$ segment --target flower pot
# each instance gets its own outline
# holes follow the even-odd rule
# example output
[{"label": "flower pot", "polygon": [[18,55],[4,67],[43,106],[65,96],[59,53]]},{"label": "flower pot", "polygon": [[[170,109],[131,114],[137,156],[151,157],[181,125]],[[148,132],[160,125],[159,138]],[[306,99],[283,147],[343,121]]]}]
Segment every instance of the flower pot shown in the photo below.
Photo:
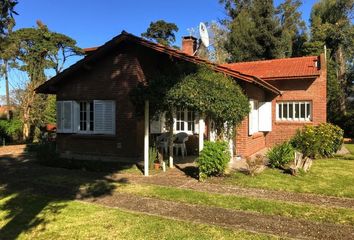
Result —
[{"label": "flower pot", "polygon": [[160,163],[154,163],[154,169],[156,170],[160,169]]}]

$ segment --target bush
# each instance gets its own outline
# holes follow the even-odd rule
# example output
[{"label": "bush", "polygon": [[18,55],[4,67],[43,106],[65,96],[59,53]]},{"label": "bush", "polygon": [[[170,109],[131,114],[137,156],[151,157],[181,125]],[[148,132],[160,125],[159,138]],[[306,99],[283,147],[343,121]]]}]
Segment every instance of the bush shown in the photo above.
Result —
[{"label": "bush", "polygon": [[269,164],[272,168],[276,168],[283,167],[290,162],[294,160],[295,152],[295,151],[292,145],[288,142],[284,142],[284,143],[276,145],[268,151],[266,155],[269,160]]},{"label": "bush", "polygon": [[219,176],[223,174],[231,157],[229,152],[228,143],[224,141],[210,142],[206,141],[204,147],[197,161],[197,164],[199,168],[199,179],[202,180],[210,176]]},{"label": "bush", "polygon": [[340,116],[333,120],[333,123],[337,125],[344,130],[344,136],[350,138],[354,138],[354,112],[350,112],[343,116]]},{"label": "bush", "polygon": [[18,141],[21,139],[22,135],[22,123],[20,120],[16,119],[11,119],[13,120],[0,120],[0,134],[1,138],[5,138],[7,142],[8,141]]},{"label": "bush", "polygon": [[317,158],[330,157],[334,154],[340,149],[343,142],[343,130],[339,127],[335,125],[327,123],[325,123],[315,126],[305,126],[302,130],[298,130],[296,134],[291,141],[293,146],[298,150],[304,154],[302,155],[312,158]]}]

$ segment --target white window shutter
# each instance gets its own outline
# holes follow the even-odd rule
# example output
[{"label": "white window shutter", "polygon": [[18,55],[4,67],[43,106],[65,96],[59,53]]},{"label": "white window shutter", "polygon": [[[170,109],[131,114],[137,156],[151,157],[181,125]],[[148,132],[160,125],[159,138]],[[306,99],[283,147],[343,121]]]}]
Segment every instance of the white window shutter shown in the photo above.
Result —
[{"label": "white window shutter", "polygon": [[73,102],[73,132],[76,133],[79,131],[80,127],[80,104],[78,102],[74,101]]},{"label": "white window shutter", "polygon": [[62,126],[63,113],[62,108],[63,110],[63,102],[61,101],[57,101],[56,104],[56,118],[57,132],[60,133],[61,133],[63,129],[62,128],[63,124]]},{"label": "white window shutter", "polygon": [[194,128],[194,133],[199,134],[199,116],[200,116],[198,112],[195,112]]},{"label": "white window shutter", "polygon": [[62,132],[65,133],[72,133],[73,123],[73,112],[72,101],[63,101],[62,106]]},{"label": "white window shutter", "polygon": [[153,118],[150,122],[150,133],[155,134],[161,133],[162,131],[162,126],[163,122],[162,124],[163,119],[162,118],[162,114],[159,114],[159,115]]},{"label": "white window shutter", "polygon": [[254,101],[255,100],[251,100],[249,101],[250,105],[250,110],[248,118],[249,122],[248,120],[249,135],[252,135],[254,133],[253,118]]},{"label": "white window shutter", "polygon": [[94,131],[95,133],[104,134],[115,134],[115,102],[113,101],[95,100],[94,103]]},{"label": "white window shutter", "polygon": [[261,102],[259,106],[259,131],[261,131],[268,132],[272,130],[272,102]]}]

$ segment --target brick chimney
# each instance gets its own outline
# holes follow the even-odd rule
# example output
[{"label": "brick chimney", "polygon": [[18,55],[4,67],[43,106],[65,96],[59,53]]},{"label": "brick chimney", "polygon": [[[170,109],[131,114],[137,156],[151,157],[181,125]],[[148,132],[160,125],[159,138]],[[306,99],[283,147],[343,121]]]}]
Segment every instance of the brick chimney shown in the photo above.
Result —
[{"label": "brick chimney", "polygon": [[182,37],[182,52],[187,53],[185,54],[193,55],[195,52],[197,48],[197,38],[196,38],[192,36],[184,36],[186,37]]}]

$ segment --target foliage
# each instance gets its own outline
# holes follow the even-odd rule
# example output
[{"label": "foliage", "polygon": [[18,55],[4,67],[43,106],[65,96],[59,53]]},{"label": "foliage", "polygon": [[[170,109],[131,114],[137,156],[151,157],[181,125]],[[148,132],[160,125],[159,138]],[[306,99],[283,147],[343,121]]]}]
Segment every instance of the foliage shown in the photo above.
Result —
[{"label": "foliage", "polygon": [[17,0],[1,0],[0,3],[0,38],[1,36],[2,35],[7,33],[5,32],[9,29],[11,29],[14,24],[14,20],[13,15],[17,15],[17,13],[14,9],[18,2]]},{"label": "foliage", "polygon": [[1,138],[5,138],[7,142],[8,141],[18,141],[21,139],[22,135],[22,122],[18,119],[14,119],[10,120],[0,120],[0,134]]},{"label": "foliage", "polygon": [[350,138],[354,138],[354,112],[350,112],[343,116],[341,116],[333,120],[333,123],[339,126],[343,129],[344,132],[344,136]]},{"label": "foliage", "polygon": [[[189,108],[204,114],[214,120],[216,129],[219,136],[224,133],[229,133],[228,130],[240,123],[249,112],[249,105],[248,100],[241,89],[232,78],[226,76],[220,73],[217,73],[205,67],[200,67],[195,74],[193,73],[186,76],[169,90],[166,97],[167,103],[177,107]],[[225,123],[227,123],[227,127],[225,130]]]},{"label": "foliage", "polygon": [[204,145],[204,147],[200,154],[199,158],[197,159],[197,163],[199,170],[199,180],[203,180],[210,176],[218,176],[223,174],[226,169],[227,165],[230,160],[230,153],[228,147],[228,143],[224,141],[211,142],[207,141]]},{"label": "foliage", "polygon": [[[62,34],[50,31],[41,21],[37,21],[37,28],[25,28],[12,32],[9,36],[10,43],[5,52],[5,57],[12,62],[12,66],[17,68],[27,74],[28,80],[25,84],[24,89],[21,93],[20,100],[21,117],[24,127],[23,132],[25,140],[32,140],[34,136],[34,130],[44,124],[47,119],[53,121],[53,98],[45,96],[41,94],[36,94],[35,89],[46,80],[45,70],[50,69],[54,69],[57,73],[62,70],[67,59],[73,55],[82,54],[82,50],[76,46],[76,41]],[[47,99],[52,99],[48,104]]]},{"label": "foliage", "polygon": [[298,10],[302,3],[300,0],[286,0],[277,7],[276,11],[277,17],[278,15],[280,21],[280,25],[282,30],[280,43],[281,47],[280,53],[280,57],[287,57],[300,56],[303,54],[302,49],[303,45],[307,40],[306,29],[306,25],[304,21],[301,17],[301,12]]},{"label": "foliage", "polygon": [[317,54],[323,51],[323,46],[326,45],[328,52],[328,83],[327,90],[329,98],[328,104],[329,120],[331,121],[338,116],[345,115],[347,106],[346,99],[350,92],[353,82],[348,71],[354,60],[354,26],[352,21],[354,4],[352,0],[322,0],[313,5],[311,16],[311,39],[309,43],[305,44],[305,51],[309,54]]},{"label": "foliage", "polygon": [[[150,103],[150,112],[151,116],[155,116],[159,112],[167,112],[166,117],[166,122],[171,122],[173,118],[171,113],[175,107],[189,108],[207,116],[212,118],[215,122],[218,136],[221,136],[223,133],[230,134],[233,127],[241,122],[249,112],[249,105],[248,100],[241,89],[237,84],[235,80],[220,73],[215,72],[206,66],[200,66],[183,63],[179,63],[166,68],[162,71],[157,72],[149,81],[149,86],[140,85],[131,92],[131,98],[137,109],[140,114],[145,99],[148,99]],[[225,128],[225,121],[227,124]]]},{"label": "foliage", "polygon": [[278,168],[283,167],[290,162],[294,160],[295,152],[293,147],[289,142],[286,142],[276,145],[268,151],[266,155],[269,160],[269,165],[273,168]]},{"label": "foliage", "polygon": [[149,168],[152,169],[154,168],[154,162],[155,164],[158,158],[157,155],[158,154],[157,150],[155,146],[153,146],[149,148]]},{"label": "foliage", "polygon": [[275,15],[275,10],[273,5],[273,1],[269,0],[244,1],[230,0],[222,0],[219,2],[223,3],[230,19],[227,23],[229,30],[228,40],[225,46],[231,56],[230,61],[234,62],[264,59],[270,59],[280,57],[280,51],[281,29],[279,25],[279,22]]},{"label": "foliage", "polygon": [[56,123],[56,96],[54,95],[48,95],[47,99],[47,103],[44,110],[44,123]]},{"label": "foliage", "polygon": [[156,42],[166,46],[171,46],[172,43],[175,42],[175,34],[178,30],[177,24],[165,22],[164,20],[159,20],[155,22],[151,22],[150,25],[146,31],[146,32],[142,33],[141,36],[151,40],[155,40]]},{"label": "foliage", "polygon": [[298,130],[296,134],[291,141],[292,145],[306,156],[312,158],[332,157],[340,148],[343,142],[343,130],[337,126],[332,124],[324,123],[317,126],[305,126],[302,130]]}]

